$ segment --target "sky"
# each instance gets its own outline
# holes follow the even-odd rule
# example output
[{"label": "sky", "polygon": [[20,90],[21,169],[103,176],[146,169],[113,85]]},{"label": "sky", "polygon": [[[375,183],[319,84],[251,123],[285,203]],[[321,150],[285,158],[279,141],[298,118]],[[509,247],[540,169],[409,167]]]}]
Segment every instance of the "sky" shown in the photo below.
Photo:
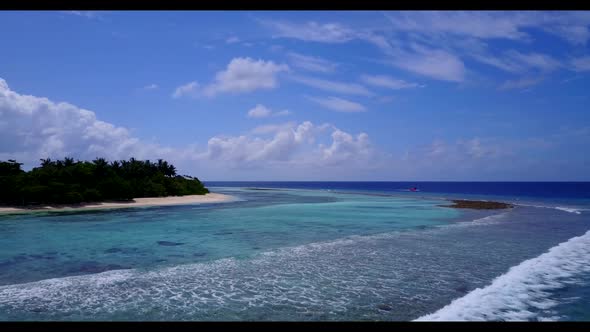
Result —
[{"label": "sky", "polygon": [[17,159],[27,169],[38,166],[40,158],[115,159],[165,159],[176,165],[180,173],[196,176],[205,181],[267,180],[324,181],[590,181],[590,11],[463,12],[289,11],[4,11],[0,13],[0,160]]}]

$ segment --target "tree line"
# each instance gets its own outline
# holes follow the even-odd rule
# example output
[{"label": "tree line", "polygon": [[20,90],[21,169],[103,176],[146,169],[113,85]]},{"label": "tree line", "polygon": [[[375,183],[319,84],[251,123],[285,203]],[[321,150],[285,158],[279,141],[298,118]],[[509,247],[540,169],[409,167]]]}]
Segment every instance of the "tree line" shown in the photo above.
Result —
[{"label": "tree line", "polygon": [[92,161],[76,161],[72,158],[65,158],[61,160],[53,160],[49,159],[41,159],[41,165],[27,172],[21,169],[22,164],[14,160],[0,161],[0,205],[72,204],[87,202],[130,200],[134,198],[191,195],[197,194],[202,195],[210,192],[197,177],[177,175],[175,166],[161,159],[154,162],[133,159],[108,162],[105,158],[98,158]]}]

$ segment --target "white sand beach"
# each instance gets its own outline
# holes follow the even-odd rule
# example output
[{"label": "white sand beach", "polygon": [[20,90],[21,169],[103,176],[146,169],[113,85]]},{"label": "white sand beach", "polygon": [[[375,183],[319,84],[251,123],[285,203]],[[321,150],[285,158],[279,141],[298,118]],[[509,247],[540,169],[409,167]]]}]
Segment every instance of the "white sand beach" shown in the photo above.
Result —
[{"label": "white sand beach", "polygon": [[45,211],[72,211],[85,210],[108,209],[136,207],[160,206],[173,205],[212,203],[218,203],[227,202],[235,200],[233,196],[216,193],[209,193],[205,195],[196,195],[178,196],[160,197],[137,198],[129,202],[110,202],[92,203],[76,205],[52,206],[38,206],[25,208],[9,207],[0,207],[0,214],[5,213],[11,214],[16,213],[27,213]]}]

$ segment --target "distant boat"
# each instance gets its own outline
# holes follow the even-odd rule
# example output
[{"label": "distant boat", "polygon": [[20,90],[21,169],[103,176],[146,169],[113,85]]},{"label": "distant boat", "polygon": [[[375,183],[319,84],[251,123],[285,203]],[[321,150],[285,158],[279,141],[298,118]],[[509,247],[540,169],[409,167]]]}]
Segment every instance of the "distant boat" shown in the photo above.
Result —
[{"label": "distant boat", "polygon": [[413,192],[415,192],[419,191],[417,187],[411,187],[409,190]]}]

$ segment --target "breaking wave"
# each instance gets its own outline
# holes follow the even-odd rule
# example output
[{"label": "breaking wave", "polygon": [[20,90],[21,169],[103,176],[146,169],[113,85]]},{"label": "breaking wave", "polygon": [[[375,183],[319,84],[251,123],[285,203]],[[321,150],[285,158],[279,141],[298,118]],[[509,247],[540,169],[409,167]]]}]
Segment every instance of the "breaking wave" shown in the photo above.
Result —
[{"label": "breaking wave", "polygon": [[577,281],[576,277],[583,273],[590,272],[590,230],[583,235],[572,238],[552,248],[547,252],[535,258],[527,260],[518,265],[511,268],[508,272],[493,280],[489,286],[477,289],[454,301],[434,313],[418,318],[417,321],[487,321],[491,320],[510,321],[543,320],[552,320],[559,319],[551,309],[560,303],[551,299],[552,292]]}]

